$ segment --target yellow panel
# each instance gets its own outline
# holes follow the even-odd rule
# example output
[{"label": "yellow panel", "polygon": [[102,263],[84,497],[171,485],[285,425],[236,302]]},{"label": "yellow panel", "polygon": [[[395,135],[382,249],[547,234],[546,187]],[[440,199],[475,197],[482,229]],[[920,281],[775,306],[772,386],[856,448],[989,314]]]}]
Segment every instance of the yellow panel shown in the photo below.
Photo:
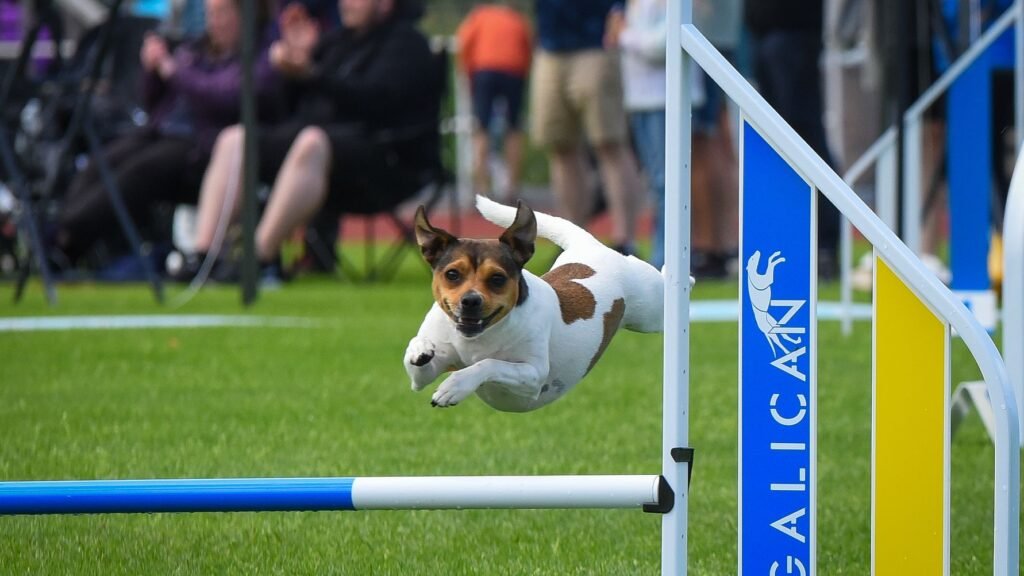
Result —
[{"label": "yellow panel", "polygon": [[944,575],[947,563],[946,488],[947,471],[946,408],[948,395],[946,351],[949,330],[893,272],[881,259],[876,257],[875,313],[874,328],[875,369],[873,543],[874,575],[879,576]]}]

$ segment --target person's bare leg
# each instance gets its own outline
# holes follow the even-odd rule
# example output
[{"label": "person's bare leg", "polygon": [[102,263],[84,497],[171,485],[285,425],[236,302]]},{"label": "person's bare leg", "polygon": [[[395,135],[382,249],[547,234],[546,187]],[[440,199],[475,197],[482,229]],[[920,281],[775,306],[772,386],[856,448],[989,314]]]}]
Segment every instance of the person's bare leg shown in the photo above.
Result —
[{"label": "person's bare leg", "polygon": [[616,246],[632,246],[635,239],[637,214],[639,209],[640,197],[642,186],[637,166],[631,152],[621,143],[598,145],[596,151],[602,180],[606,192],[610,215],[612,219],[612,240]]},{"label": "person's bare leg", "polygon": [[731,254],[736,253],[738,249],[738,195],[738,161],[733,141],[734,134],[728,106],[723,106],[719,119],[717,132],[713,139],[715,143],[715,175],[720,184],[715,187],[717,199],[716,203],[718,231],[718,250]]},{"label": "person's bare leg", "polygon": [[939,182],[936,192],[936,197],[929,202],[930,186],[935,169],[942,161],[945,147],[945,124],[941,121],[930,119],[925,122],[924,134],[922,138],[924,151],[921,171],[924,176],[923,181],[923,187],[919,192],[922,207],[928,206],[929,211],[922,216],[921,237],[921,248],[924,253],[933,255],[937,254],[941,239],[940,224],[947,219],[948,205],[946,182]]},{"label": "person's bare leg", "polygon": [[234,204],[230,208],[233,216],[239,205],[240,195],[238,191],[241,184],[241,164],[239,160],[244,132],[241,126],[235,125],[222,130],[216,141],[209,164],[203,177],[197,209],[196,241],[195,246],[197,252],[204,253],[209,251],[224,208],[225,197],[229,192],[229,186],[233,183]]},{"label": "person's bare leg", "polygon": [[550,175],[552,190],[562,215],[569,220],[578,225],[585,226],[589,218],[592,204],[589,192],[585,184],[585,172],[581,151],[576,147],[553,149],[549,155]]},{"label": "person's bare leg", "polygon": [[489,137],[486,131],[475,126],[472,136],[473,156],[473,178],[474,192],[483,195],[490,197],[492,193],[490,181],[490,162],[489,164],[490,142]]},{"label": "person's bare leg", "polygon": [[506,168],[508,176],[508,188],[506,201],[513,202],[518,199],[521,193],[522,164],[523,160],[524,138],[522,131],[518,130],[507,130],[504,140],[504,153]]},{"label": "person's bare leg", "polygon": [[258,258],[262,261],[269,261],[277,256],[281,245],[294,228],[310,219],[323,204],[327,194],[328,171],[331,154],[330,143],[326,134],[320,128],[308,127],[301,131],[291,146],[273,187],[267,207],[256,231],[256,246]]},{"label": "person's bare leg", "polygon": [[716,231],[714,203],[710,158],[713,153],[710,149],[710,139],[704,134],[695,134],[692,139],[691,190],[691,225],[692,247],[693,251],[709,254],[716,249]]}]

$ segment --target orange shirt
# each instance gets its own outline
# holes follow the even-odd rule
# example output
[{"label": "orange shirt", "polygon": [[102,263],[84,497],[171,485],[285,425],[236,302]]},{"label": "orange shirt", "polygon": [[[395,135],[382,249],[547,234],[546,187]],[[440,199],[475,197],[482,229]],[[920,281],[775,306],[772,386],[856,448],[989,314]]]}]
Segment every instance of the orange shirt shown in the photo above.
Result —
[{"label": "orange shirt", "polygon": [[457,33],[459,62],[463,70],[468,74],[483,70],[498,71],[525,77],[529,70],[532,47],[531,33],[526,19],[518,12],[508,7],[496,5],[483,5],[474,9],[461,24]]}]

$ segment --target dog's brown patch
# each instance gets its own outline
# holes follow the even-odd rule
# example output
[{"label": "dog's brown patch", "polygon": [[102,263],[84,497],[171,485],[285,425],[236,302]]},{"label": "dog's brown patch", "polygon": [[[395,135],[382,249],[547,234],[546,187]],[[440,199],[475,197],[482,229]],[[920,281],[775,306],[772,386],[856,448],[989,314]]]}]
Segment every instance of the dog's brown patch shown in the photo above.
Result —
[{"label": "dog's brown patch", "polygon": [[591,267],[580,263],[568,263],[553,269],[541,276],[555,291],[558,298],[563,322],[567,325],[579,320],[586,320],[594,317],[596,305],[596,300],[593,294],[585,287],[574,281],[592,277],[596,273]]},{"label": "dog's brown patch", "polygon": [[587,369],[587,373],[591,371],[610,343],[622,320],[625,310],[625,306],[624,299],[620,298],[614,301],[610,310],[604,314],[603,322],[603,335],[601,343],[597,351],[593,357]]}]

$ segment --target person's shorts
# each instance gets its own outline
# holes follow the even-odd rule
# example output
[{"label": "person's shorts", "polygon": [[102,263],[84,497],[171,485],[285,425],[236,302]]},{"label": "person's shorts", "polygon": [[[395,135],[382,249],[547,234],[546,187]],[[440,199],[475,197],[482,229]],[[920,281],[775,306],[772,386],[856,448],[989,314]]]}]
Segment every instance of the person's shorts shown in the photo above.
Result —
[{"label": "person's shorts", "polygon": [[628,135],[624,105],[619,55],[616,51],[595,49],[566,53],[537,52],[531,81],[530,128],[532,137],[538,145],[555,148],[566,148],[578,146],[584,133],[591,145],[626,143]]},{"label": "person's shorts", "polygon": [[473,113],[479,127],[485,131],[491,131],[496,112],[500,112],[503,117],[507,129],[516,130],[520,129],[520,121],[525,81],[523,77],[499,71],[484,70],[473,73],[471,79],[473,107]]}]

